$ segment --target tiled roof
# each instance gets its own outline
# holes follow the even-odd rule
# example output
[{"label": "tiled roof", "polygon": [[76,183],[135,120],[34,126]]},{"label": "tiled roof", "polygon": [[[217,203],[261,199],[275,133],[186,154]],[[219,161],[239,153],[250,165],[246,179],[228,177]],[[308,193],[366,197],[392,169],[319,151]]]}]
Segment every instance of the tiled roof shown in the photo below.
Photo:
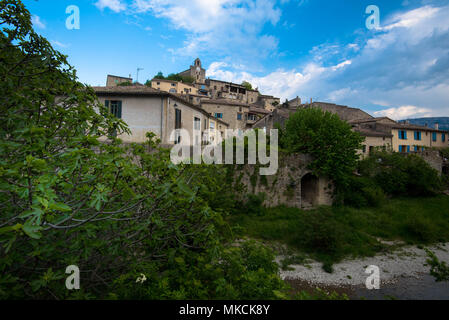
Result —
[{"label": "tiled roof", "polygon": [[444,133],[448,131],[433,128],[429,127],[416,125],[408,124],[402,124],[398,123],[398,124],[393,125],[390,127],[397,129],[420,130],[424,131],[439,132],[440,132]]},{"label": "tiled roof", "polygon": [[363,136],[378,137],[390,137],[394,136],[390,133],[379,131],[365,128],[361,128],[357,127],[352,129],[355,129],[353,130],[359,133]]},{"label": "tiled roof", "polygon": [[372,122],[376,122],[384,120],[388,120],[392,122],[396,122],[395,121],[387,117],[380,117],[376,118],[372,118],[362,119],[352,120],[348,121],[348,123],[353,124],[358,124]]},{"label": "tiled roof", "polygon": [[167,93],[155,89],[147,86],[138,85],[134,85],[132,86],[116,86],[96,87],[92,87],[94,91],[98,94],[115,94],[136,95],[167,95]]},{"label": "tiled roof", "polygon": [[249,107],[249,105],[244,103],[233,100],[225,99],[205,99],[201,100],[201,103],[206,104],[217,104],[235,106],[242,106]]},{"label": "tiled roof", "polygon": [[272,113],[271,112],[263,108],[256,107],[254,106],[250,106],[249,112],[252,113],[268,114]]}]

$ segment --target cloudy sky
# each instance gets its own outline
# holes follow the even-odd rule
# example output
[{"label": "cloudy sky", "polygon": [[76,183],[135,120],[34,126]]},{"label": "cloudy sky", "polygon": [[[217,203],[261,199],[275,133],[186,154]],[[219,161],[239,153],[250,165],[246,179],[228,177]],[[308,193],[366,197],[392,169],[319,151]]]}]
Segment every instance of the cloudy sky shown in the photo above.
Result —
[{"label": "cloudy sky", "polygon": [[[50,40],[57,49],[69,56],[69,61],[77,68],[80,81],[93,85],[105,85],[107,74],[136,77],[136,68],[143,68],[139,75],[139,81],[143,82],[162,70],[165,74],[183,71],[199,56],[202,60],[208,77],[236,82],[249,81],[263,93],[291,99],[298,96],[305,100],[327,101],[361,108],[376,116],[386,115],[395,119],[429,116],[449,116],[449,0],[202,0],[24,0],[32,15],[35,29]],[[80,30],[66,29],[66,7],[76,4],[80,10]],[[376,28],[368,29],[365,23],[370,14],[365,11],[368,5],[376,5],[380,12],[380,25]]]}]

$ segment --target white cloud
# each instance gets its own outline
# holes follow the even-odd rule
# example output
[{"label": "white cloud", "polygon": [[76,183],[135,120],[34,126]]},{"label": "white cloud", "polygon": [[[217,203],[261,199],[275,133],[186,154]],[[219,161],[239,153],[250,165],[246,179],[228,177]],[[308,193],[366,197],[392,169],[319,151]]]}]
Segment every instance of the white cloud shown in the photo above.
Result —
[{"label": "white cloud", "polygon": [[262,33],[263,26],[268,23],[276,25],[280,19],[281,11],[276,5],[276,0],[134,0],[133,7],[137,13],[151,13],[157,17],[167,19],[171,22],[174,29],[181,29],[187,31],[187,38],[182,48],[174,48],[172,52],[179,55],[195,56],[205,52],[211,54],[225,56],[239,51],[241,56],[249,55],[267,56],[277,50],[278,41],[274,36]]},{"label": "white cloud", "polygon": [[57,46],[62,48],[66,48],[70,45],[66,44],[65,44],[56,40],[52,40],[50,41],[52,45]]},{"label": "white cloud", "polygon": [[41,29],[46,29],[46,25],[45,24],[38,15],[33,15],[31,21],[34,27]]},{"label": "white cloud", "polygon": [[126,10],[127,7],[126,6],[121,0],[99,0],[94,4],[101,10],[105,10],[103,9],[108,8],[113,11],[118,13],[119,12]]},{"label": "white cloud", "polygon": [[402,106],[397,108],[391,108],[375,112],[374,111],[374,115],[379,117],[384,116],[388,117],[394,120],[398,120],[407,119],[413,118],[428,117],[432,116],[432,110],[415,106]]}]

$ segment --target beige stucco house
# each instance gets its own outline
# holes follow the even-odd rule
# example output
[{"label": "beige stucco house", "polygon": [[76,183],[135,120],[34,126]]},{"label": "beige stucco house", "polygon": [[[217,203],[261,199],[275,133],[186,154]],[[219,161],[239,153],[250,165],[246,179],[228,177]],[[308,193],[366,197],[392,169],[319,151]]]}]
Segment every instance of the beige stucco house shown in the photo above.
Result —
[{"label": "beige stucco house", "polygon": [[171,136],[175,130],[184,129],[188,131],[191,138],[190,144],[195,145],[201,143],[205,132],[209,130],[213,126],[217,131],[224,132],[228,128],[228,124],[220,119],[216,119],[205,110],[186,101],[179,95],[164,92],[145,86],[127,86],[123,87],[95,87],[93,88],[101,102],[107,106],[116,116],[124,120],[129,126],[131,132],[130,136],[126,134],[119,137],[126,142],[142,142],[146,141],[146,132],[154,132],[161,140],[162,144],[167,145],[171,145],[183,142],[178,135]]},{"label": "beige stucco house", "polygon": [[171,93],[186,94],[198,95],[198,89],[193,85],[186,83],[175,81],[168,80],[164,79],[153,79],[151,82],[151,87],[158,90],[167,92]]}]

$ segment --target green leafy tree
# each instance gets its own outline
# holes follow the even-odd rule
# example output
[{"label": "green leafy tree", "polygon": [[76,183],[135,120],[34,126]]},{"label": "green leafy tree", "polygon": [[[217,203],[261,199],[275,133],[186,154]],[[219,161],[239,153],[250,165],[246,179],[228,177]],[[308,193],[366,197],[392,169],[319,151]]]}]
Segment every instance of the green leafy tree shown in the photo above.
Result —
[{"label": "green leafy tree", "polygon": [[253,90],[252,84],[247,81],[243,81],[242,83],[242,87],[243,86],[248,90]]},{"label": "green leafy tree", "polygon": [[[265,266],[272,257],[262,247],[236,248],[229,254],[216,228],[223,225],[223,215],[227,210],[218,199],[227,192],[224,169],[211,166],[172,165],[168,150],[159,147],[159,141],[149,132],[147,144],[125,145],[111,133],[130,133],[126,124],[112,115],[97,99],[92,89],[78,82],[75,71],[68,63],[65,56],[54,50],[46,39],[36,34],[32,28],[30,14],[19,0],[0,1],[0,90],[0,208],[0,298],[55,299],[129,298],[134,291],[141,298],[251,298],[258,299],[275,297],[275,291],[285,290],[273,265]],[[68,265],[77,265],[82,272],[81,289],[73,294],[65,288],[65,270]],[[258,267],[250,268],[247,252],[265,257]],[[200,269],[193,269],[197,265],[206,270],[213,265],[214,271],[200,279]],[[144,278],[153,280],[148,291],[141,284]],[[252,284],[246,291],[241,288],[246,279]],[[223,261],[232,261],[230,265],[223,265]],[[264,290],[257,290],[263,282]]]},{"label": "green leafy tree", "polygon": [[157,73],[154,77],[154,79],[165,79],[165,78],[162,72],[161,71]]},{"label": "green leafy tree", "polygon": [[324,112],[320,109],[316,108],[305,108],[299,110],[290,116],[281,132],[280,142],[282,147],[289,153],[299,153],[308,154],[313,157],[309,167],[316,175],[328,177],[334,181],[338,191],[342,190],[348,185],[349,177],[355,169],[359,158],[356,151],[360,149],[363,138],[357,133],[351,130],[350,125],[343,121],[336,115],[329,112]]}]

